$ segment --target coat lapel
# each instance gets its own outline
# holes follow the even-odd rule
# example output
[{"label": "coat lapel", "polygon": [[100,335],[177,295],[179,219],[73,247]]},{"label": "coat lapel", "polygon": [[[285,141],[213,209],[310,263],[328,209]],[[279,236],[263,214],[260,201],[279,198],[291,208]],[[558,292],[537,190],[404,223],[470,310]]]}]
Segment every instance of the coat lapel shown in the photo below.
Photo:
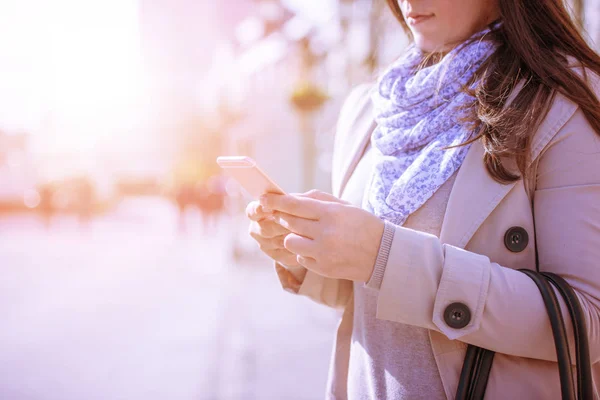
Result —
[{"label": "coat lapel", "polygon": [[350,145],[346,153],[349,157],[342,159],[342,177],[340,181],[335,196],[341,197],[346,185],[358,163],[362,157],[369,142],[373,131],[375,127],[374,121],[369,128],[363,131],[365,133],[356,137],[357,140]]},{"label": "coat lapel", "polygon": [[[457,247],[464,248],[484,221],[517,183],[505,184],[496,182],[488,173],[483,162],[484,150],[481,140],[473,143],[458,173],[450,195],[440,235],[441,243],[446,243]],[[535,160],[556,134],[572,116],[577,109],[577,105],[560,95],[557,95],[547,115],[534,135],[531,142],[532,155],[531,160]]]},{"label": "coat lapel", "polygon": [[492,179],[488,173],[483,162],[484,150],[481,141],[476,141],[471,146],[459,170],[450,195],[440,235],[441,243],[446,243],[463,249],[475,232],[487,217],[516,184],[501,184]]}]

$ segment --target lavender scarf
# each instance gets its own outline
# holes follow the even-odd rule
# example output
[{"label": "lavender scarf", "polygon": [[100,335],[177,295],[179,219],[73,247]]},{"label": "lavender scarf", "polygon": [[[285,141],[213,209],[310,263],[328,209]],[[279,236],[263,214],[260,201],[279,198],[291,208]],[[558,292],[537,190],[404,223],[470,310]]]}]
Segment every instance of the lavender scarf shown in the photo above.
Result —
[{"label": "lavender scarf", "polygon": [[[477,41],[466,42],[452,50],[437,64],[415,71],[423,58],[423,53],[414,45],[381,77],[372,97],[377,125],[370,141],[376,153],[375,169],[371,185],[367,190],[363,206],[374,214],[395,224],[402,225],[410,215],[425,203],[447,179],[457,171],[466,156],[469,145],[445,150],[441,148],[462,143],[470,138],[472,127],[467,126],[460,120],[470,112],[467,106],[475,100],[461,90],[468,82],[485,59],[496,49],[490,41]],[[486,30],[475,35],[478,39],[490,30]]]}]

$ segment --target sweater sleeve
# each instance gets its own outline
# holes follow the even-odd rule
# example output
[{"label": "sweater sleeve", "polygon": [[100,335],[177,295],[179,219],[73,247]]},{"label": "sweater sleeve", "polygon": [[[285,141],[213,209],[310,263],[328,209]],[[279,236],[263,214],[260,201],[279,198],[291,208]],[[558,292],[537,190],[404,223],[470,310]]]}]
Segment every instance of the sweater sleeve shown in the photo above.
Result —
[{"label": "sweater sleeve", "polygon": [[364,285],[369,288],[379,290],[382,282],[385,271],[387,265],[391,247],[393,241],[395,230],[395,226],[387,220],[385,222],[384,230],[381,241],[378,254],[374,266],[373,272],[368,282]]}]

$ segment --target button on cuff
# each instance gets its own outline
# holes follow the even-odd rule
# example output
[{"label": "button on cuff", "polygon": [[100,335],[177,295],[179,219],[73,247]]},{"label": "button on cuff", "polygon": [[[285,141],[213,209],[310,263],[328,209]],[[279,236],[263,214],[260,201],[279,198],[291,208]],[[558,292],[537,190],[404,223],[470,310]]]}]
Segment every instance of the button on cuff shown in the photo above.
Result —
[{"label": "button on cuff", "polygon": [[484,308],[488,293],[491,273],[491,264],[488,257],[446,244],[444,248],[444,265],[433,308],[433,322],[442,334],[450,339],[454,340],[478,330],[481,323]]},{"label": "button on cuff", "polygon": [[446,307],[444,314],[444,320],[448,326],[454,329],[461,329],[466,327],[470,323],[471,319],[471,312],[469,308],[464,304],[459,302],[455,302]]}]

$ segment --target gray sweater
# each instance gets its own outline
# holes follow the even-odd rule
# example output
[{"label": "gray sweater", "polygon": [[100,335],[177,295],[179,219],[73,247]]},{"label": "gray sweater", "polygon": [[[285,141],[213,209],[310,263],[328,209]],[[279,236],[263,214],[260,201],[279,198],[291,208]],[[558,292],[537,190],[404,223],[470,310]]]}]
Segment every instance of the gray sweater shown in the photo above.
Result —
[{"label": "gray sweater", "polygon": [[[376,314],[378,292],[382,279],[385,279],[385,268],[394,268],[386,264],[393,232],[392,224],[386,223],[383,240],[372,277],[366,284],[354,282],[354,303],[352,340],[346,386],[349,399],[444,399],[445,395],[431,348],[428,329],[377,319]],[[409,217],[404,226],[439,236],[446,207],[455,176],[453,176],[418,210]],[[364,186],[370,178],[373,164],[371,147],[369,147],[360,161],[348,183],[347,189],[349,193],[365,193],[358,185]],[[346,199],[357,206],[362,205],[362,198]],[[334,387],[339,386],[341,382],[332,382]]]}]

